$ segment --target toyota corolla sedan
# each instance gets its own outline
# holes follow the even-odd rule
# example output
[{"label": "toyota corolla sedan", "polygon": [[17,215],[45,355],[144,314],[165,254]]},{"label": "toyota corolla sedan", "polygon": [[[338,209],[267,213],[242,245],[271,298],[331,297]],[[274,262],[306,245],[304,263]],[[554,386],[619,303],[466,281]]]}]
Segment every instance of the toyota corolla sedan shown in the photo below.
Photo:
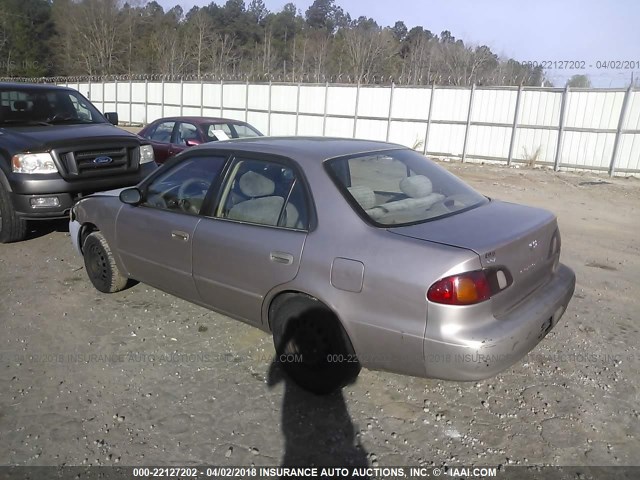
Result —
[{"label": "toyota corolla sedan", "polygon": [[136,187],[88,196],[73,206],[70,225],[71,239],[84,260],[89,279],[100,292],[114,293],[136,280],[272,333],[278,360],[291,377],[302,386],[317,393],[327,393],[353,381],[362,367],[416,376],[461,381],[489,378],[520,360],[557,324],[573,295],[575,274],[560,262],[561,239],[555,215],[547,211],[485,197],[424,156],[403,146],[371,141],[301,137],[234,140],[193,147],[169,161]]}]

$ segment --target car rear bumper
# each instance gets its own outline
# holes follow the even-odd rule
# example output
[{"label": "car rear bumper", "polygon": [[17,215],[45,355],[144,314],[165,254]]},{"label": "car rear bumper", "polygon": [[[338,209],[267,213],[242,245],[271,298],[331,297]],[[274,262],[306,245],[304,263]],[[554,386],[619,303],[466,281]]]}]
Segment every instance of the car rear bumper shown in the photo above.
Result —
[{"label": "car rear bumper", "polygon": [[[84,180],[67,181],[56,175],[36,175],[30,176],[22,175],[18,178],[10,178],[11,197],[15,211],[23,218],[33,220],[44,219],[67,218],[70,209],[78,198],[92,193],[136,185],[157,168],[157,163],[149,162],[141,165],[139,170],[132,174],[122,176],[110,176],[102,178],[92,178]],[[54,200],[58,204],[50,207],[34,207],[32,203],[41,198]]]},{"label": "car rear bumper", "polygon": [[424,345],[425,370],[427,377],[458,381],[472,381],[492,377],[517,362],[535,347],[557,323],[565,311],[575,289],[575,273],[569,268],[561,264],[549,282],[542,286],[519,306],[504,317],[483,322],[481,328],[466,332],[457,332],[451,342],[430,338],[428,327]]}]

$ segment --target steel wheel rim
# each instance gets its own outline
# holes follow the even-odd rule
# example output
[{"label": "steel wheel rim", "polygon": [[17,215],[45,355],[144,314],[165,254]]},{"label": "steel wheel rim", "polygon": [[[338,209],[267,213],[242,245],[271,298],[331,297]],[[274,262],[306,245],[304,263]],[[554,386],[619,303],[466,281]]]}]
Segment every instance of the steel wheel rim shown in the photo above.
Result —
[{"label": "steel wheel rim", "polygon": [[92,246],[90,250],[91,253],[90,258],[88,263],[89,272],[93,278],[98,279],[104,281],[106,278],[106,264],[105,259],[100,250],[97,246]]}]

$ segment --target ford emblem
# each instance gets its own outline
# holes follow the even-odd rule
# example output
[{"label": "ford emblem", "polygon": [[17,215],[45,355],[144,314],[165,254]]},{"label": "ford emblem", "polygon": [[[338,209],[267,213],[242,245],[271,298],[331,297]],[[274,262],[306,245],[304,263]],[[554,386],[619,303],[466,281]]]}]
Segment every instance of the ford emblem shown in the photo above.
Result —
[{"label": "ford emblem", "polygon": [[111,157],[105,156],[98,156],[100,157],[96,157],[93,161],[94,164],[102,165],[109,164],[113,162],[113,160]]}]

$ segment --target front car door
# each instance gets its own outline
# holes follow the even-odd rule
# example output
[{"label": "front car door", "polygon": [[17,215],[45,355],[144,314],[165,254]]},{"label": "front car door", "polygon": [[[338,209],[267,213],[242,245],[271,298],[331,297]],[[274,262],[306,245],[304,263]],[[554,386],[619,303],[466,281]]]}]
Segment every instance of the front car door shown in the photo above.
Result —
[{"label": "front car door", "polygon": [[169,150],[171,145],[171,141],[176,123],[175,121],[161,121],[149,129],[144,137],[152,143],[156,163],[163,164],[170,156]]},{"label": "front car door", "polygon": [[192,276],[192,248],[195,231],[202,218],[200,214],[206,195],[221,171],[226,160],[225,156],[198,156],[187,158],[158,173],[143,190],[143,203],[136,206],[124,205],[117,216],[116,236],[124,266],[130,277],[185,299],[195,301],[199,299]]},{"label": "front car door", "polygon": [[252,324],[260,324],[262,304],[267,293],[275,287],[291,281],[297,274],[309,224],[309,197],[301,178],[292,164],[281,160],[239,157],[231,162],[224,182],[221,186],[218,201],[209,217],[202,220],[196,228],[193,246],[193,275],[196,286],[203,302],[212,308]]}]

